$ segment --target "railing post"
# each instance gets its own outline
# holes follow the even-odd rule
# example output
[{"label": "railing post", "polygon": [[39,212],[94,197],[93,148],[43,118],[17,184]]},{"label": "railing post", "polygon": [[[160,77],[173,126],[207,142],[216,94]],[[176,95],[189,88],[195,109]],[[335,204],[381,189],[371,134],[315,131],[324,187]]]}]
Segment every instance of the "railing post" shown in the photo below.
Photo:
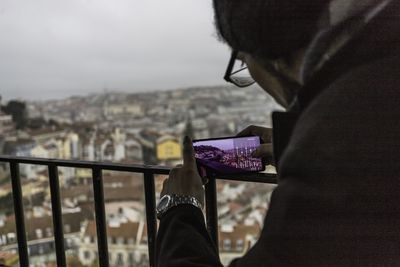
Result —
[{"label": "railing post", "polygon": [[96,167],[92,169],[92,174],[94,194],[95,213],[97,236],[98,245],[99,263],[100,267],[108,267],[109,265],[108,247],[107,240],[107,228],[105,211],[104,196],[104,192],[102,174],[102,170]]},{"label": "railing post", "polygon": [[206,208],[206,217],[207,229],[210,235],[216,246],[217,251],[219,250],[218,235],[218,226],[217,203],[216,180],[214,177],[209,177],[208,182],[205,186]]},{"label": "railing post", "polygon": [[26,235],[24,214],[22,193],[20,177],[19,168],[19,163],[11,161],[10,164],[10,170],[12,186],[13,198],[14,204],[15,220],[17,233],[19,256],[20,267],[28,267],[29,265],[28,249]]},{"label": "railing post", "polygon": [[53,226],[55,242],[56,253],[57,267],[65,267],[66,265],[63,228],[62,216],[61,197],[60,198],[59,180],[58,169],[56,165],[49,165],[48,170],[50,183],[51,201],[52,206]]},{"label": "railing post", "polygon": [[155,186],[154,175],[153,173],[145,172],[144,175],[144,183],[145,195],[146,211],[147,227],[148,239],[149,261],[149,267],[155,267],[155,248],[156,242],[157,226],[155,206]]}]

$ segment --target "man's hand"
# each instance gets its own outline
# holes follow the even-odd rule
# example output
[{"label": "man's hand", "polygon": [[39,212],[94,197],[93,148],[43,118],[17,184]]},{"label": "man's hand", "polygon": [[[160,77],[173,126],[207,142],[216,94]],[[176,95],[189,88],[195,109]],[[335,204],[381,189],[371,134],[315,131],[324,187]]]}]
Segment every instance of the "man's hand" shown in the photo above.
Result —
[{"label": "man's hand", "polygon": [[165,180],[163,184],[163,188],[161,192],[161,197],[166,194],[171,195],[171,194],[191,196],[195,197],[202,205],[204,208],[204,192],[202,180],[198,173],[196,164],[194,156],[194,151],[191,139],[189,137],[185,137],[183,144],[183,165],[179,165],[174,168],[170,171],[169,177]]},{"label": "man's hand", "polygon": [[249,136],[253,135],[258,136],[261,138],[264,143],[259,146],[254,152],[253,150],[252,156],[257,157],[265,158],[266,159],[273,165],[272,161],[273,157],[272,140],[272,129],[270,128],[263,127],[251,125],[246,128],[237,134],[237,136]]}]

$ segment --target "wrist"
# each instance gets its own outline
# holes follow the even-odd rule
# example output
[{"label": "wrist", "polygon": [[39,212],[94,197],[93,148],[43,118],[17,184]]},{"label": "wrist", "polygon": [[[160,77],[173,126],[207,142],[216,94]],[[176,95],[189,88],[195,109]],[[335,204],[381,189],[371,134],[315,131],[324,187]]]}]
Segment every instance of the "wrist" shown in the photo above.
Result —
[{"label": "wrist", "polygon": [[196,197],[187,195],[167,194],[162,197],[161,198],[159,203],[157,206],[156,210],[157,214],[157,218],[160,219],[172,208],[181,205],[191,205],[197,208],[202,209],[202,205],[201,203]]}]

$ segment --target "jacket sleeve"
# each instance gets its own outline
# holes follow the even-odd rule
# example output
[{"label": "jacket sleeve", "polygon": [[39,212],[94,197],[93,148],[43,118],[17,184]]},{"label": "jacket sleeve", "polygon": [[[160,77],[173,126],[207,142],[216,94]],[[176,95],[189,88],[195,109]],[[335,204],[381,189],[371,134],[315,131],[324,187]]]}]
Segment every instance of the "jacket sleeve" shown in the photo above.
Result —
[{"label": "jacket sleeve", "polygon": [[167,212],[160,222],[156,245],[156,252],[157,266],[162,267],[172,266],[175,267],[184,267],[207,266],[218,267],[223,265],[220,262],[217,250],[206,229],[204,217],[200,209],[189,205],[180,205]]}]

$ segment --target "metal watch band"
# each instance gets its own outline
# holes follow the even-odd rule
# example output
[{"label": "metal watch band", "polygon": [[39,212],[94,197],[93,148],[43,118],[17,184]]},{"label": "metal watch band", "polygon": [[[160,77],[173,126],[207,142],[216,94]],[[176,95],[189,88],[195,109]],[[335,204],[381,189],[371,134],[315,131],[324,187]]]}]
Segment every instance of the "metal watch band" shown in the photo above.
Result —
[{"label": "metal watch band", "polygon": [[179,195],[173,194],[172,197],[173,206],[176,206],[180,204],[190,204],[198,208],[202,209],[202,205],[201,204],[195,197],[191,196]]},{"label": "metal watch band", "polygon": [[158,219],[161,219],[165,213],[173,207],[175,207],[182,204],[189,204],[194,206],[200,209],[202,209],[202,205],[201,204],[195,197],[191,196],[182,195],[172,194],[171,196],[170,194],[170,199],[168,204],[165,208],[161,209],[158,209],[157,207],[157,215]]}]

